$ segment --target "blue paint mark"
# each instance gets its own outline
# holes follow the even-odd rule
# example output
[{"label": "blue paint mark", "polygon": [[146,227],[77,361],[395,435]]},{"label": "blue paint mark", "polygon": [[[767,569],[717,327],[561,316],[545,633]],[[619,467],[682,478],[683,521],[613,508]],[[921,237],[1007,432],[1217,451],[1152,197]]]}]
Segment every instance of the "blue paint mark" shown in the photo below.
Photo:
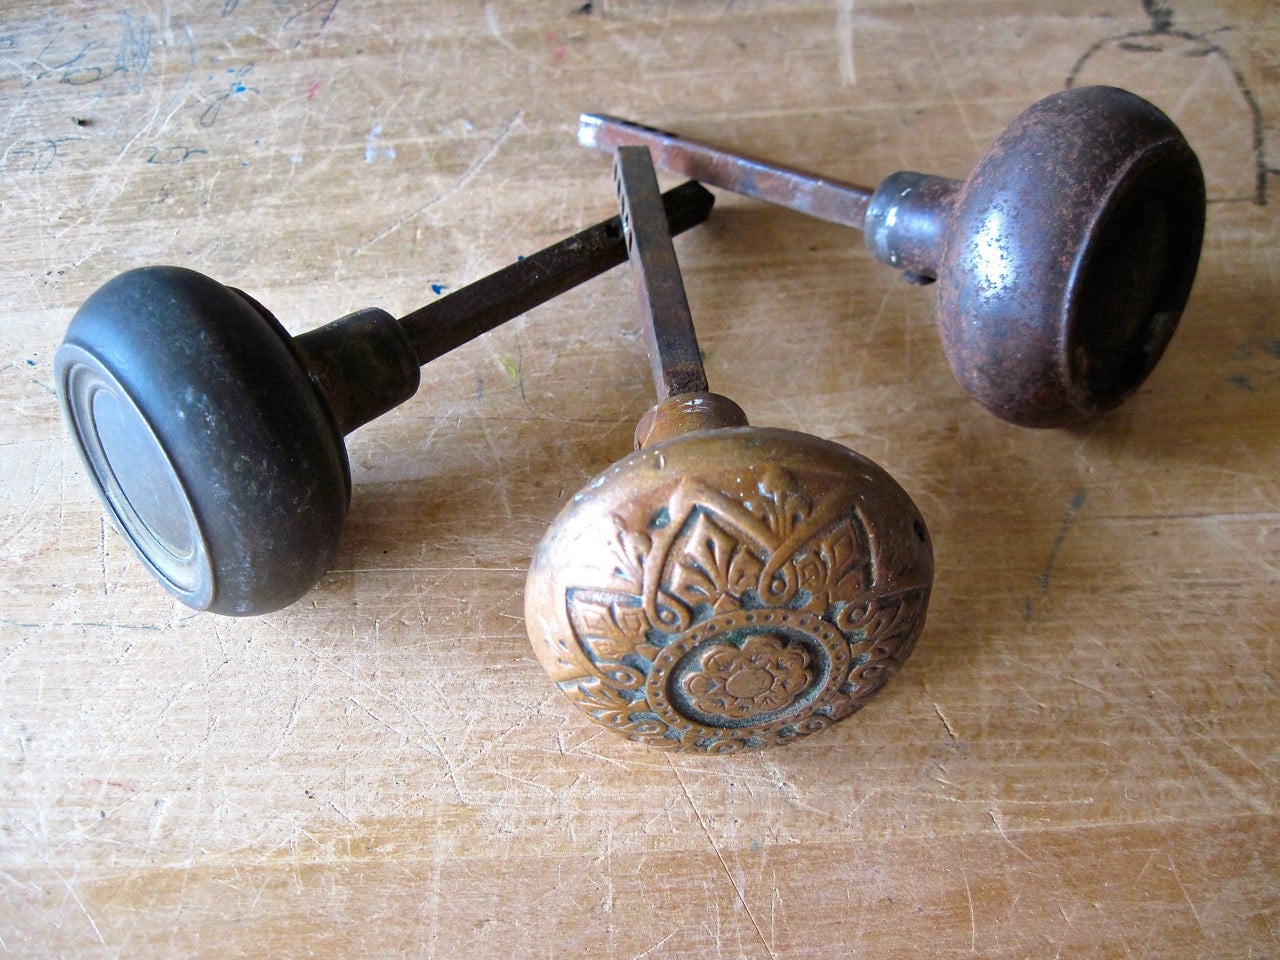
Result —
[{"label": "blue paint mark", "polygon": [[234,80],[228,87],[225,92],[217,96],[209,105],[201,116],[199,122],[202,127],[211,127],[215,125],[223,105],[233,96],[260,92],[255,88],[251,87],[244,82],[245,77],[254,69],[254,64],[250,63],[243,67],[237,68],[228,68],[226,72],[234,76]]},{"label": "blue paint mark", "polygon": [[448,289],[447,284],[433,282],[429,285],[434,295],[439,295]]},{"label": "blue paint mark", "polygon": [[396,155],[394,147],[379,147],[378,142],[382,132],[382,126],[379,122],[372,127],[366,139],[366,148],[364,157],[366,164],[371,164],[379,158],[394,159]]},{"label": "blue paint mark", "polygon": [[525,255],[518,255],[517,260],[517,262],[522,261],[525,259]]}]

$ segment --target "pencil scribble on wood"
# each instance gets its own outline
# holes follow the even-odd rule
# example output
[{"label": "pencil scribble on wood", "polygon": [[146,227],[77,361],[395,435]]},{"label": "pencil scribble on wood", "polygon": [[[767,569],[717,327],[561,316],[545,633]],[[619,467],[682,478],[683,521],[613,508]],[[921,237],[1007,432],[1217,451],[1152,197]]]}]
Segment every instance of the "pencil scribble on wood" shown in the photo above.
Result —
[{"label": "pencil scribble on wood", "polygon": [[1169,54],[1193,59],[1217,58],[1225,65],[1234,83],[1239,100],[1248,113],[1250,142],[1253,164],[1251,193],[1244,197],[1210,197],[1210,203],[1249,201],[1260,206],[1267,203],[1269,179],[1280,172],[1268,159],[1264,123],[1260,106],[1243,70],[1215,36],[1231,29],[1225,26],[1207,33],[1197,33],[1176,28],[1174,7],[1157,0],[1143,0],[1142,6],[1150,21],[1150,27],[1105,37],[1091,44],[1073,65],[1066,79],[1065,87],[1075,86],[1091,61],[1107,50],[1114,49],[1138,56]]}]

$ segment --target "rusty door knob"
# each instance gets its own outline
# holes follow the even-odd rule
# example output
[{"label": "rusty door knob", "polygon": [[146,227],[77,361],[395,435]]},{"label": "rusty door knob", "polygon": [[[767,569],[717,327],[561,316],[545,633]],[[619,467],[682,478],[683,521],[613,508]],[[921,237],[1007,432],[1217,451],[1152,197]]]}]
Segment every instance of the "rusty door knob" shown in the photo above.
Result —
[{"label": "rusty door knob", "polygon": [[594,721],[630,739],[663,749],[696,752],[733,752],[788,742],[825,728],[856,711],[891,678],[911,652],[922,629],[934,571],[931,546],[923,520],[909,496],[882,468],[841,445],[802,433],[751,427],[735,402],[707,390],[678,273],[651,248],[663,238],[647,211],[658,188],[629,148],[620,148],[616,166],[625,185],[633,270],[645,309],[646,332],[658,387],[666,395],[640,420],[636,452],[604,471],[570,500],[537,547],[526,586],[526,622],[537,657],[559,688]]},{"label": "rusty door knob", "polygon": [[[57,388],[73,439],[107,513],[151,573],[174,597],[192,608],[232,615],[264,614],[292,603],[318,581],[338,547],[352,487],[343,436],[412,396],[419,385],[420,365],[627,259],[620,221],[616,216],[400,318],[368,308],[293,338],[267,310],[247,295],[191,270],[168,266],[134,269],[114,278],[90,296],[73,318],[55,360]],[[665,210],[677,232],[705,220],[714,200],[702,186],[690,182],[664,195]]]},{"label": "rusty door knob", "polygon": [[864,230],[872,253],[918,281],[938,280],[938,323],[951,368],[963,387],[993,414],[1016,424],[1040,427],[1078,424],[1117,405],[1147,378],[1170,341],[1190,292],[1200,254],[1205,220],[1205,187],[1199,162],[1181,132],[1162,111],[1132,93],[1109,86],[1062,90],[1031,105],[1000,134],[964,182],[905,171],[893,174],[873,190],[726,152],[664,132],[599,115],[582,115],[579,138],[585,145],[609,148],[625,143],[652,145],[659,165],[706,182]]}]

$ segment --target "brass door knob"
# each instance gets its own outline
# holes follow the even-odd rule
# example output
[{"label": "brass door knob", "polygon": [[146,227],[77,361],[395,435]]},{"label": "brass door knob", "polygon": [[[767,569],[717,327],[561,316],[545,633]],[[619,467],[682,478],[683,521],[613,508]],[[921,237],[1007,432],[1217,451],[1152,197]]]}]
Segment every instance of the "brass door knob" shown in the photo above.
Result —
[{"label": "brass door knob", "polygon": [[[173,596],[192,608],[233,615],[261,614],[287,606],[311,588],[328,566],[339,542],[350,496],[350,473],[343,436],[409,398],[419,387],[419,366],[627,259],[619,217],[613,217],[396,320],[383,310],[366,309],[294,338],[251,297],[193,271],[175,267],[148,267],[125,272],[92,294],[73,318],[55,360],[59,395],[73,439],[106,510],[150,572]],[[709,192],[690,182],[664,195],[672,231],[680,232],[706,219],[714,202]]]},{"label": "brass door knob", "polygon": [[659,400],[637,428],[637,452],[608,468],[571,499],[536,549],[526,588],[526,622],[535,653],[555,683],[589,718],[623,736],[662,749],[724,753],[784,743],[820,730],[856,711],[891,678],[911,652],[923,626],[933,573],[932,547],[922,517],[907,493],[879,466],[839,444],[794,431],[750,427],[737,404],[708,390],[674,251],[656,204],[657,182],[646,148],[622,147],[615,160],[630,253]]},{"label": "brass door knob", "polygon": [[1098,86],[1063,90],[1032,105],[1003,130],[964,182],[912,172],[893,173],[874,190],[749,157],[613,117],[584,113],[578,130],[581,144],[607,150],[626,144],[651,146],[658,165],[704,182],[864,230],[872,253],[921,282],[938,279],[938,323],[952,371],[965,389],[993,414],[1016,424],[1039,427],[1077,424],[1116,406],[1146,380],[1172,337],[1191,289],[1201,249],[1205,219],[1205,187],[1198,159],[1173,121],[1151,104],[1128,91]]}]

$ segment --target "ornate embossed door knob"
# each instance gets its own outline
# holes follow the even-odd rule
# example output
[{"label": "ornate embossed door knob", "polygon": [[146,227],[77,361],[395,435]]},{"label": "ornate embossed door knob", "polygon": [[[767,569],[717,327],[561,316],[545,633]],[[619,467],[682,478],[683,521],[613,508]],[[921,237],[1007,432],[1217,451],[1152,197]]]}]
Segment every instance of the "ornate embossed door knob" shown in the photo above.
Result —
[{"label": "ornate embossed door knob", "polygon": [[633,740],[671,750],[726,752],[784,743],[824,728],[852,713],[878,691],[909,655],[923,626],[933,573],[932,549],[923,520],[909,496],[883,469],[841,445],[798,432],[750,427],[738,405],[708,390],[676,258],[657,203],[657,183],[647,149],[622,147],[615,160],[633,271],[645,319],[646,338],[660,399],[636,429],[637,452],[612,466],[572,498],[537,547],[526,587],[526,623],[536,654],[558,687],[595,721]]},{"label": "ornate embossed door knob", "polygon": [[1117,405],[1147,378],[1171,338],[1189,294],[1199,258],[1205,219],[1205,185],[1197,158],[1173,122],[1153,105],[1129,92],[1109,87],[1086,87],[1062,91],[1033,104],[1000,134],[964,182],[911,172],[893,173],[874,190],[747,157],[609,116],[583,114],[578,137],[583,145],[607,149],[629,144],[650,146],[659,166],[708,183],[864,230],[873,255],[921,281],[939,279],[938,323],[951,368],[963,387],[993,414],[1016,424],[1039,427],[1076,424]]},{"label": "ornate embossed door knob", "polygon": [[[152,574],[179,600],[194,608],[235,615],[267,613],[295,601],[318,580],[337,548],[350,497],[350,474],[343,436],[407,399],[418,389],[420,365],[627,259],[620,221],[616,216],[396,320],[383,310],[365,309],[294,338],[255,300],[200,274],[176,267],[149,267],[123,273],[96,291],[76,313],[56,357],[56,374],[63,410],[89,474],[110,516]],[[714,200],[703,187],[690,182],[664,195],[672,230],[679,232],[707,219]]]}]

